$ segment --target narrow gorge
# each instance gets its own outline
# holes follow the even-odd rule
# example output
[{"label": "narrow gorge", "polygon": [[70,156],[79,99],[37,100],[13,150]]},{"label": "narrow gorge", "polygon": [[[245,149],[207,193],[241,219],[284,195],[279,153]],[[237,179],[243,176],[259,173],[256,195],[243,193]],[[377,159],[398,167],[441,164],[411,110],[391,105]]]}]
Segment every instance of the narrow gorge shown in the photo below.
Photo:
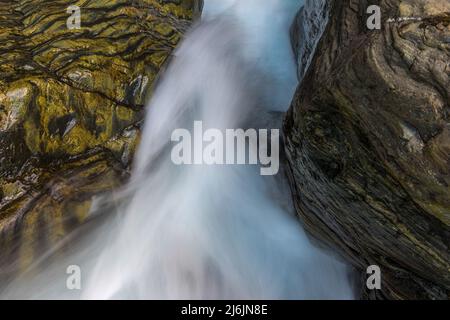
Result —
[{"label": "narrow gorge", "polygon": [[[450,126],[449,117],[450,77],[450,2],[446,0],[119,0],[106,1],[0,0],[0,179],[0,299],[340,299],[450,299]],[[195,160],[206,155],[204,149],[194,145],[224,147],[221,157],[227,158],[227,143],[214,138],[232,129],[245,133],[241,165],[218,162],[218,148],[207,156],[211,166]],[[189,133],[193,162],[186,166],[173,160],[174,134],[178,130]],[[277,160],[276,175],[262,175],[263,164],[243,164],[263,154]],[[81,288],[68,291],[67,268],[82,270]],[[381,289],[370,288],[366,283],[371,265],[381,270]],[[69,28],[70,5],[80,9],[81,27]],[[380,28],[369,28],[368,19],[379,13]],[[207,131],[198,140],[195,135],[197,124]],[[273,144],[268,147],[261,141],[265,136]],[[239,159],[239,144],[231,152]],[[251,129],[260,134],[252,141]],[[272,139],[279,131],[281,139]]]}]

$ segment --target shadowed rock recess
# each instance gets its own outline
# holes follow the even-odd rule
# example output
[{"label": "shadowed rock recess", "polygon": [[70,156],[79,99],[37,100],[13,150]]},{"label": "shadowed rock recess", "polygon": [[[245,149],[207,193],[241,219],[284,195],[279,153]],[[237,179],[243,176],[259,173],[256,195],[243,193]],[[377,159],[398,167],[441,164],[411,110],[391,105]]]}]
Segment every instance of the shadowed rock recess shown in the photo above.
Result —
[{"label": "shadowed rock recess", "polygon": [[[0,0],[0,134],[0,243],[1,259],[10,260],[14,256],[24,266],[34,258],[37,244],[53,243],[86,218],[93,195],[107,191],[121,184],[128,174],[128,168],[139,137],[139,124],[142,119],[146,93],[155,81],[159,71],[200,9],[200,2],[196,0],[110,0],[106,1]],[[81,28],[69,30],[66,23],[70,15],[66,10],[72,4],[81,8]]]},{"label": "shadowed rock recess", "polygon": [[[361,288],[366,288],[366,268],[370,265],[379,265],[382,272],[382,290],[363,290],[362,297],[401,299],[407,298],[448,299],[450,292],[450,125],[449,118],[450,78],[450,4],[449,0],[360,1],[348,0],[308,1],[292,29],[293,41],[298,58],[300,76],[305,75],[297,91],[285,123],[286,148],[291,170],[291,179],[297,211],[311,233],[340,250],[361,272]],[[367,7],[372,4],[378,4],[382,10],[382,30],[370,30],[366,27]],[[400,21],[402,17],[415,18],[407,21]],[[317,49],[312,57],[315,44],[319,38]],[[322,24],[328,18],[328,23],[324,29]]]}]

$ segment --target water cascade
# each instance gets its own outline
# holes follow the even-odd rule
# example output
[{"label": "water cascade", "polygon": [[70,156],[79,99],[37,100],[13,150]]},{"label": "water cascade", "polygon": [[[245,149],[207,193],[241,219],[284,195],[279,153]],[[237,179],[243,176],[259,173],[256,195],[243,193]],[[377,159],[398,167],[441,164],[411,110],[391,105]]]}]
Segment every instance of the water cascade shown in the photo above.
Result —
[{"label": "water cascade", "polygon": [[[201,121],[204,128],[212,128],[222,131],[229,129],[280,129],[283,110],[287,110],[297,83],[295,62],[289,40],[289,27],[301,4],[299,0],[206,0],[202,19],[186,36],[157,86],[149,104],[142,139],[131,180],[123,191],[98,200],[92,213],[109,211],[100,226],[85,234],[74,248],[52,259],[44,270],[30,272],[10,284],[2,295],[8,297],[108,299],[112,298],[267,299],[349,299],[353,297],[348,268],[335,257],[314,245],[295,216],[282,167],[276,176],[261,176],[258,165],[175,165],[171,159],[172,142],[170,137],[175,129],[182,128],[192,131],[195,121]],[[78,265],[82,271],[82,289],[75,292],[66,289],[66,265]]]}]

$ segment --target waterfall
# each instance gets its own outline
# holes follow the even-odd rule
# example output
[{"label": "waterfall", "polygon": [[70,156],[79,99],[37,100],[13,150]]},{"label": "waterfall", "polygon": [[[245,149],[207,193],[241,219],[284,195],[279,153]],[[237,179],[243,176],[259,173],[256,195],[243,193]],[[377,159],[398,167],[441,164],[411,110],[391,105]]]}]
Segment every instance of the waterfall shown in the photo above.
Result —
[{"label": "waterfall", "polygon": [[[331,254],[315,246],[305,233],[295,216],[289,190],[282,170],[275,176],[261,176],[257,165],[175,165],[171,160],[171,133],[178,128],[192,129],[194,121],[202,121],[204,127],[222,130],[242,128],[279,128],[282,114],[288,107],[297,83],[295,63],[289,41],[289,27],[300,4],[298,0],[246,0],[230,1],[206,0],[202,21],[191,30],[175,53],[170,65],[158,85],[148,106],[142,140],[137,156],[132,178],[127,187],[114,197],[101,198],[93,211],[110,211],[99,227],[89,230],[74,248],[49,261],[39,272],[35,270],[12,283],[3,295],[9,297],[105,299],[137,298],[142,299],[353,299],[348,267]],[[66,265],[79,265],[82,271],[82,290],[75,292],[65,289]]]}]

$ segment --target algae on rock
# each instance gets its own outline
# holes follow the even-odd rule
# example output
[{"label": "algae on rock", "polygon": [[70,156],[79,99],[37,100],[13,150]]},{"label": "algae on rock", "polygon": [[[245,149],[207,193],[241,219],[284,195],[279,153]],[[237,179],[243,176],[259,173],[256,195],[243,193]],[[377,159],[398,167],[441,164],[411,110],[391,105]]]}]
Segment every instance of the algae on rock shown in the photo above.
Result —
[{"label": "algae on rock", "polygon": [[[73,214],[81,221],[88,210],[92,196],[110,190],[123,182],[139,138],[139,127],[143,117],[146,94],[157,79],[160,70],[192,21],[199,13],[201,0],[110,0],[106,1],[16,0],[0,0],[0,132],[0,245],[3,259],[9,259],[6,248],[13,248],[10,253],[25,261],[31,260],[33,242],[40,237],[53,241],[69,230],[71,226],[60,223]],[[70,14],[66,11],[69,5],[79,6],[81,13],[81,28],[69,29],[66,24]],[[44,235],[38,227],[50,220],[54,227]]]}]

